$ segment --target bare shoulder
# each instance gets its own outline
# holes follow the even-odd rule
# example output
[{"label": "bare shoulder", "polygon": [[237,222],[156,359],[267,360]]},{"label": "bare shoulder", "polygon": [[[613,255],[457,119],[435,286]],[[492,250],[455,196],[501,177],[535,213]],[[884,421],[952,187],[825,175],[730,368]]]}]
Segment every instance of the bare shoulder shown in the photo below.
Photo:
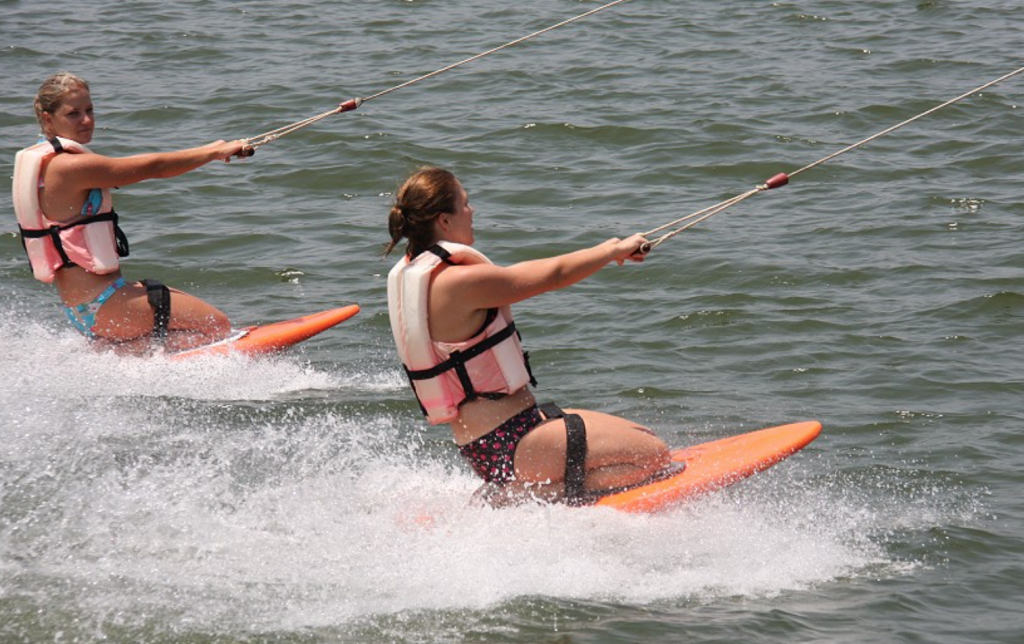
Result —
[{"label": "bare shoulder", "polygon": [[69,154],[58,154],[53,157],[47,167],[47,172],[71,175],[76,175],[82,173],[110,172],[115,166],[115,159],[91,152]]},{"label": "bare shoulder", "polygon": [[488,264],[464,264],[444,267],[434,274],[432,285],[434,297],[471,310],[485,309],[517,302],[507,268]]},{"label": "bare shoulder", "polygon": [[458,288],[466,288],[482,284],[493,284],[502,279],[508,273],[506,268],[490,264],[459,264],[455,265],[445,265],[435,273],[434,278],[435,285],[441,284]]},{"label": "bare shoulder", "polygon": [[111,157],[89,152],[78,154],[60,154],[53,157],[47,172],[57,176],[70,187],[81,188],[111,188],[128,185],[147,178],[141,171],[142,163],[135,157]]}]

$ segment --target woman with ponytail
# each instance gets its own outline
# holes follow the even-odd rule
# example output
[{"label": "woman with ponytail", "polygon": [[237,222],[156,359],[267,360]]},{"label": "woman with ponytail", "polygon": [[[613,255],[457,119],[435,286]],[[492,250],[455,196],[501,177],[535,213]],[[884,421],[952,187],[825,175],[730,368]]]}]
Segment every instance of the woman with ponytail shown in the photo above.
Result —
[{"label": "woman with ponytail", "polygon": [[665,469],[670,459],[667,446],[648,429],[622,418],[594,411],[569,409],[564,411],[551,404],[538,404],[529,386],[535,384],[510,311],[511,304],[572,285],[612,262],[643,261],[642,235],[610,240],[578,251],[503,267],[495,265],[474,247],[473,209],[464,188],[452,173],[438,168],[425,168],[412,175],[399,189],[387,223],[391,240],[385,250],[385,256],[404,239],[408,241],[403,256],[388,275],[389,315],[399,354],[423,412],[431,424],[449,423],[459,450],[488,485],[492,500],[516,498],[523,489],[577,504],[608,490],[641,484]]}]

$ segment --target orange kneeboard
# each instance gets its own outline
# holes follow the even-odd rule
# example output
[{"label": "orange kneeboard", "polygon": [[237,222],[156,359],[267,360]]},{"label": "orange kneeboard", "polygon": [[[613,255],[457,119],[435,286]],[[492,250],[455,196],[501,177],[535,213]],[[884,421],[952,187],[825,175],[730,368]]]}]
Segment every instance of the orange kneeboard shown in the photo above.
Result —
[{"label": "orange kneeboard", "polygon": [[280,351],[305,340],[349,319],[359,312],[359,306],[354,304],[289,320],[248,328],[233,336],[221,341],[176,353],[170,356],[173,361],[201,356],[223,355],[231,353],[254,356]]},{"label": "orange kneeboard", "polygon": [[805,421],[760,430],[672,451],[672,462],[686,464],[681,472],[647,484],[599,498],[593,505],[610,507],[629,512],[656,512],[668,506],[704,493],[728,486],[777,463],[803,448],[817,437],[822,429],[818,421]]}]

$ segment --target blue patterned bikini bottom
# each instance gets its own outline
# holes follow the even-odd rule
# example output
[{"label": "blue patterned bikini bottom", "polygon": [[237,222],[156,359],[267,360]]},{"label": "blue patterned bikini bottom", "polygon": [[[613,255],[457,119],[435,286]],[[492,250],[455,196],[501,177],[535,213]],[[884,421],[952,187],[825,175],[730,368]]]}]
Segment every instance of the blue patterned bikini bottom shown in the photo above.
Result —
[{"label": "blue patterned bikini bottom", "polygon": [[91,339],[95,337],[93,329],[96,323],[96,315],[102,305],[120,289],[126,285],[125,279],[121,277],[110,285],[92,301],[71,307],[65,307],[65,311],[71,324],[86,337]]}]

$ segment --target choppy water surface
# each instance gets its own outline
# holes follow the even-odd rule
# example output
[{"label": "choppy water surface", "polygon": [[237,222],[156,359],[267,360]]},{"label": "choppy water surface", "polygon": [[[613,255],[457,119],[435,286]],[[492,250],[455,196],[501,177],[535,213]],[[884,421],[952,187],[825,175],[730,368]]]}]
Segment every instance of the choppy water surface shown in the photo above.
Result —
[{"label": "choppy water surface", "polygon": [[[642,266],[610,267],[583,284],[516,307],[546,399],[628,415],[680,446],[790,421],[817,417],[826,427],[820,439],[781,466],[722,493],[654,517],[540,506],[494,511],[466,506],[477,483],[442,430],[425,428],[393,356],[383,278],[391,262],[378,260],[391,192],[410,171],[426,162],[451,168],[462,178],[477,209],[478,245],[500,263],[512,263],[647,229],[739,193],[779,171],[793,170],[1022,65],[1019,8],[1012,2],[679,2],[637,0],[335,117],[261,148],[254,159],[121,189],[115,198],[133,243],[127,276],[156,277],[217,303],[240,325],[274,320],[356,301],[363,313],[284,357],[254,362],[231,358],[175,363],[94,354],[62,321],[53,292],[31,279],[16,235],[8,188],[0,191],[0,484],[0,640],[7,642],[1018,642],[1023,632],[1024,414],[1024,208],[1019,197],[1024,81],[1011,80],[756,197],[665,243]],[[253,135],[376,92],[597,6],[594,2],[153,2],[32,3],[2,0],[0,130],[7,186],[15,151],[35,140],[31,99],[44,76],[65,68],[90,79],[100,122],[92,149],[116,156]]]}]

